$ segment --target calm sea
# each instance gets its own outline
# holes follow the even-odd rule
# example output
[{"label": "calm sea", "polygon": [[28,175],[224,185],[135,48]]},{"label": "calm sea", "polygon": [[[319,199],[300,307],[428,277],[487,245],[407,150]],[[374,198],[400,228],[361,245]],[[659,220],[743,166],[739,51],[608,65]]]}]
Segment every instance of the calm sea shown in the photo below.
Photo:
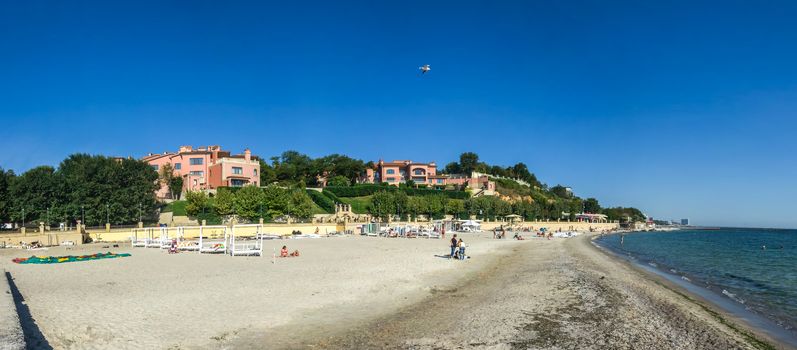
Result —
[{"label": "calm sea", "polygon": [[797,255],[797,230],[728,228],[717,230],[685,230],[670,232],[644,232],[619,235],[607,235],[595,240],[598,244],[660,273],[676,277],[678,281],[698,287],[702,290],[709,290],[719,299],[723,299],[740,306],[752,313],[765,317],[789,333],[797,334]]}]

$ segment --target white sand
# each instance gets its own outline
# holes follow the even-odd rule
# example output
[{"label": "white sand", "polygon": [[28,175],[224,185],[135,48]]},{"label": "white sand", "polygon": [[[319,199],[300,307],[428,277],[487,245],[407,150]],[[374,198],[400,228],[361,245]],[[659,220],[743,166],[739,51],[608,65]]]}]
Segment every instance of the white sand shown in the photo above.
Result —
[{"label": "white sand", "polygon": [[12,263],[10,258],[30,256],[30,252],[15,250],[0,250],[0,267],[12,273],[37,325],[49,344],[57,349],[124,348],[223,348],[245,339],[255,338],[278,328],[298,330],[309,325],[330,328],[353,326],[364,320],[389,313],[457,282],[507,250],[502,248],[527,243],[508,240],[487,239],[488,234],[464,234],[468,254],[475,258],[467,261],[454,261],[434,256],[449,254],[448,240],[353,237],[267,241],[265,251],[270,252],[286,244],[290,250],[299,249],[302,255],[297,258],[277,258],[273,265],[271,257],[236,257],[190,253],[170,255],[162,250],[147,248],[101,248],[102,244],[72,248],[56,247],[35,255],[76,255],[100,252],[132,253],[133,257],[47,265],[21,265]]}]

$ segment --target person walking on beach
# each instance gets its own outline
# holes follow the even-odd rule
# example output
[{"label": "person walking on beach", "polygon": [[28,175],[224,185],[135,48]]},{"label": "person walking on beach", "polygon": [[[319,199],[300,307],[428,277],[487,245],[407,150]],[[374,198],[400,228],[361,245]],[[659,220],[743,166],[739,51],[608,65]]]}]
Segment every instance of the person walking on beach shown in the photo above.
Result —
[{"label": "person walking on beach", "polygon": [[457,244],[459,252],[459,259],[461,260],[465,260],[465,245],[462,239],[460,238]]},{"label": "person walking on beach", "polygon": [[453,258],[455,254],[457,247],[457,243],[458,243],[456,234],[454,234],[450,242],[451,242],[450,245],[451,250],[450,254],[450,258]]}]

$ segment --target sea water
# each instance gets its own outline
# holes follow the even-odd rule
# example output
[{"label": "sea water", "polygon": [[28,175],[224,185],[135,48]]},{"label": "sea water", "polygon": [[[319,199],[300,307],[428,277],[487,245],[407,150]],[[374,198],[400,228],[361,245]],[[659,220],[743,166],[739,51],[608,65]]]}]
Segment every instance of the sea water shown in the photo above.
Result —
[{"label": "sea water", "polygon": [[725,228],[716,230],[684,230],[668,232],[645,232],[605,235],[597,239],[596,243],[639,264],[684,283],[709,291],[718,298],[727,300],[754,314],[765,317],[790,334],[797,334],[797,230],[734,228]]}]

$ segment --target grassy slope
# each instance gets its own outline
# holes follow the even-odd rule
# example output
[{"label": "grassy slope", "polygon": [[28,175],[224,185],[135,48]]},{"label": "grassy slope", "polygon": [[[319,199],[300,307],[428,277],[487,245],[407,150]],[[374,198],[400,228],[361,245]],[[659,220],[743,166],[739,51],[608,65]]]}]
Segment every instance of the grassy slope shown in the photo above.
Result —
[{"label": "grassy slope", "polygon": [[313,215],[318,214],[329,214],[328,212],[323,209],[317,204],[314,202],[313,201],[313,206],[311,212]]},{"label": "grassy slope", "polygon": [[187,202],[182,200],[180,201],[175,201],[170,203],[166,205],[162,211],[163,212],[173,212],[174,217],[175,216],[187,216],[186,207]]},{"label": "grassy slope", "polygon": [[352,206],[352,212],[359,214],[364,214],[369,213],[367,209],[371,202],[371,196],[366,196],[362,197],[342,197],[339,199],[343,202]]}]

